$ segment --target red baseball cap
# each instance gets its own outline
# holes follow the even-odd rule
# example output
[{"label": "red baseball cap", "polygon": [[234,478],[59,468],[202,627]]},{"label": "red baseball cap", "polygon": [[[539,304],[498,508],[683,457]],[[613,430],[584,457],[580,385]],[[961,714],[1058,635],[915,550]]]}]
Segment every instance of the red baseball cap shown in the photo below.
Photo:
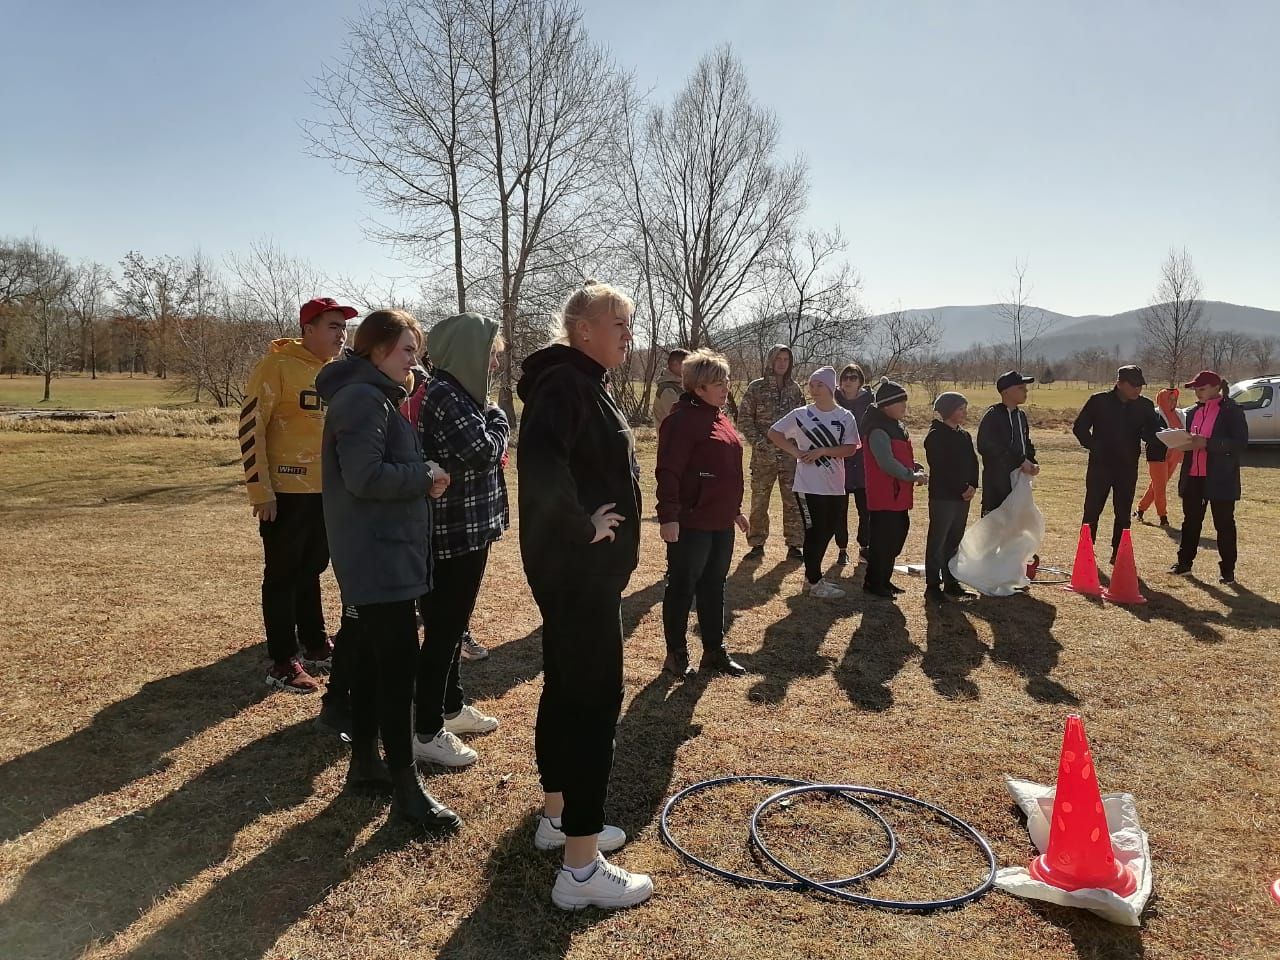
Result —
[{"label": "red baseball cap", "polygon": [[1215,372],[1208,370],[1203,370],[1198,373],[1194,379],[1184,384],[1185,387],[1194,389],[1196,388],[1210,386],[1220,386],[1222,382],[1221,377]]},{"label": "red baseball cap", "polygon": [[359,313],[358,309],[340,304],[332,298],[326,297],[322,298],[315,298],[305,303],[300,307],[299,316],[299,323],[304,326],[326,311],[337,310],[342,312],[344,319],[352,319]]}]

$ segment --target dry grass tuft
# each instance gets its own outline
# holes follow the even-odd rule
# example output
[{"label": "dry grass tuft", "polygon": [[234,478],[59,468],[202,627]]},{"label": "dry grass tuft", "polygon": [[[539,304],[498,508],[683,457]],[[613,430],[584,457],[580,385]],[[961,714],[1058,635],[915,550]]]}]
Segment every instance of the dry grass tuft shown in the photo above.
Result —
[{"label": "dry grass tuft", "polygon": [[[1240,588],[1219,587],[1206,557],[1192,580],[1164,576],[1174,541],[1156,526],[1134,530],[1150,603],[1141,609],[1104,606],[1048,586],[1023,596],[926,611],[916,581],[898,605],[863,603],[860,592],[828,605],[799,597],[800,572],[772,541],[763,565],[734,564],[728,590],[731,647],[751,672],[747,677],[672,683],[660,675],[663,558],[653,522],[646,521],[642,562],[625,601],[628,678],[609,811],[633,838],[616,859],[654,875],[658,894],[648,905],[617,915],[561,915],[547,900],[556,860],[531,848],[538,784],[532,761],[532,726],[540,685],[538,618],[521,574],[514,535],[496,547],[473,626],[494,655],[463,667],[467,694],[503,719],[500,730],[476,741],[482,760],[466,772],[432,775],[429,785],[465,817],[465,830],[449,840],[420,839],[386,820],[386,806],[342,793],[343,749],[310,729],[317,699],[266,694],[257,597],[261,550],[239,482],[238,452],[230,439],[0,432],[0,573],[6,585],[0,705],[0,956],[19,958],[722,958],[1145,958],[1167,960],[1275,957],[1280,911],[1264,891],[1280,871],[1276,663],[1280,576],[1269,559],[1280,528],[1275,463],[1247,469]],[[859,909],[815,896],[735,888],[684,866],[657,838],[656,816],[671,792],[705,777],[766,772],[816,780],[851,780],[906,791],[942,804],[984,832],[1003,866],[1027,861],[1032,849],[1001,785],[1005,775],[1052,779],[1064,713],[1084,713],[1104,789],[1133,791],[1154,849],[1157,894],[1141,931],[995,893],[960,911],[921,917]],[[767,818],[765,834],[780,854],[828,875],[865,869],[881,849],[865,817],[828,800],[805,798]],[[902,831],[901,864],[866,888],[885,896],[955,893],[973,883],[982,864],[975,851],[927,818],[878,804]],[[745,849],[746,816],[769,789],[736,788],[692,799],[672,824],[686,843],[730,867],[760,871]],[[1045,563],[1067,564],[1076,539],[1083,458],[1066,436],[1041,434],[1047,467],[1036,494],[1048,517]],[[922,550],[925,510],[917,509],[908,554]],[[336,623],[337,591],[326,582],[327,611]],[[856,589],[855,570],[832,571]]]}]

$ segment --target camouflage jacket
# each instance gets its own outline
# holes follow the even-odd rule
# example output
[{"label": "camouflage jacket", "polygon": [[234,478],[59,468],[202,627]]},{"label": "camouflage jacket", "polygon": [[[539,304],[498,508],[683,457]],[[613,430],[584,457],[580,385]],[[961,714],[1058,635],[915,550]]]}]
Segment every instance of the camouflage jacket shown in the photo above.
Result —
[{"label": "camouflage jacket", "polygon": [[770,452],[779,457],[787,457],[785,453],[769,441],[768,432],[772,425],[785,414],[805,403],[800,387],[789,376],[780,384],[775,376],[757,378],[748,385],[738,406],[736,421],[739,430],[747,441],[756,449]]}]

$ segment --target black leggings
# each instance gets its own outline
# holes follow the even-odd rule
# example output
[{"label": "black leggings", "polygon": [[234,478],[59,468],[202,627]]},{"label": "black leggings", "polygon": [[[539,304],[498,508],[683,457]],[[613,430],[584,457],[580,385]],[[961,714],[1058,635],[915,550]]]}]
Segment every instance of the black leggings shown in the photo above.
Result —
[{"label": "black leggings", "polygon": [[842,515],[847,516],[848,495],[823,495],[804,493],[794,493],[805,529],[803,549],[806,579],[811,585],[821,581],[825,553],[838,529]]},{"label": "black leggings", "polygon": [[464,702],[459,669],[462,640],[467,628],[485,572],[489,550],[486,546],[481,549],[461,556],[434,560],[432,572],[432,590],[420,599],[425,638],[418,661],[416,697],[416,731],[423,739],[430,739],[443,728],[444,716],[461,710]]},{"label": "black leggings", "polygon": [[910,514],[906,511],[871,510],[869,515],[870,527],[870,543],[864,582],[864,587],[883,590],[889,586],[895,562],[904,547],[910,527]]},{"label": "black leggings", "polygon": [[567,837],[581,837],[597,835],[604,827],[604,809],[613,759],[615,731],[623,699],[621,595],[628,578],[585,576],[565,584],[530,584],[543,619],[544,683],[536,721],[535,750],[542,787],[547,793],[564,793],[562,828]]},{"label": "black leggings", "polygon": [[1237,559],[1237,529],[1235,517],[1236,501],[1224,500],[1205,500],[1205,478],[1188,476],[1183,483],[1182,501],[1184,516],[1178,558],[1181,563],[1190,564],[1194,561],[1199,547],[1206,507],[1211,511],[1216,534],[1221,573],[1226,576],[1233,576]]},{"label": "black leggings", "polygon": [[277,493],[277,513],[275,521],[258,523],[265,558],[262,588],[262,606],[268,653],[273,662],[286,661],[296,656],[300,645],[308,650],[324,648],[326,637],[319,578],[330,562],[321,494],[297,494]]},{"label": "black leggings", "polygon": [[835,541],[839,550],[846,551],[849,545],[849,498],[854,501],[858,519],[856,535],[856,543],[864,550],[869,546],[869,527],[866,494],[866,488],[858,488],[850,492],[850,497],[846,498],[844,504],[840,521],[835,532]]},{"label": "black leggings", "polygon": [[372,739],[380,732],[388,765],[395,769],[413,765],[410,718],[418,645],[415,600],[409,599],[390,603],[357,606],[359,628],[356,632],[355,656],[351,695],[353,736],[358,739]]}]

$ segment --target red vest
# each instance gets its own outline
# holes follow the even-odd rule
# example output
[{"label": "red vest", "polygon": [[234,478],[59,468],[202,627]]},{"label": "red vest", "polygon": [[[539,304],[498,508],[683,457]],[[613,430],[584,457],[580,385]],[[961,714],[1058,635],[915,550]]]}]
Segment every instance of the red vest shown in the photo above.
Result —
[{"label": "red vest", "polygon": [[[882,470],[872,453],[868,450],[864,457],[866,481],[867,509],[885,511],[909,511],[913,505],[914,484],[891,476]],[[911,440],[891,439],[891,448],[895,459],[914,472],[915,464]]]}]

